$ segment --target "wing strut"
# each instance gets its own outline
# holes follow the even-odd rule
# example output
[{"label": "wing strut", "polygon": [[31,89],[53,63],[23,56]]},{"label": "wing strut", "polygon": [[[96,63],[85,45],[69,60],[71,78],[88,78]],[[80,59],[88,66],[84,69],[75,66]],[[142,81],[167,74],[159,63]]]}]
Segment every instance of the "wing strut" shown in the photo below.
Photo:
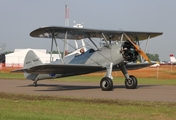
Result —
[{"label": "wing strut", "polygon": [[[139,47],[140,50],[141,48],[140,49],[140,44],[138,38],[138,37],[136,37],[136,41]],[[141,54],[140,57],[140,62],[143,63],[144,63],[144,60]]]},{"label": "wing strut", "polygon": [[66,48],[67,44],[67,34],[68,32],[66,30],[65,37],[64,44],[63,57],[61,58],[64,58],[66,54],[64,53],[67,51],[64,51],[68,48]]},{"label": "wing strut", "polygon": [[110,47],[106,38],[104,34],[102,32],[102,35],[105,41],[107,46],[108,46],[109,49]]},{"label": "wing strut", "polygon": [[98,50],[100,50],[97,46],[92,40],[89,36],[89,39],[94,45]]},{"label": "wing strut", "polygon": [[123,33],[120,38],[121,43],[123,40]]},{"label": "wing strut", "polygon": [[146,53],[147,52],[148,42],[150,38],[150,36],[149,34],[146,44],[144,51]]},{"label": "wing strut", "polygon": [[136,50],[144,59],[150,63],[152,62],[150,60],[145,53],[138,47],[140,46],[138,46],[134,43],[133,42],[125,33],[123,33],[130,43],[134,46]]},{"label": "wing strut", "polygon": [[55,37],[53,38],[58,52],[61,62],[64,63],[64,62],[61,56],[60,50],[57,44]]},{"label": "wing strut", "polygon": [[50,60],[51,63],[52,59],[51,61],[52,58],[53,46],[54,34],[52,34],[52,36],[51,47]]},{"label": "wing strut", "polygon": [[62,58],[61,55],[60,50],[57,44],[54,34],[52,34],[52,38],[51,47],[50,60],[51,63],[53,49],[53,41],[54,41],[59,55],[59,57],[62,63],[64,63]]}]

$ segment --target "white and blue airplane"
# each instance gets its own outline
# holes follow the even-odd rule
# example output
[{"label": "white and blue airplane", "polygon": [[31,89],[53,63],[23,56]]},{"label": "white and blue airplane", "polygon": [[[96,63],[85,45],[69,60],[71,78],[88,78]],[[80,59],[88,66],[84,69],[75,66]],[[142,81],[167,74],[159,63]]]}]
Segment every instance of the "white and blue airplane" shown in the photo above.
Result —
[{"label": "white and blue airplane", "polygon": [[[40,59],[33,51],[29,51],[26,55],[24,62],[24,68],[17,70],[12,71],[15,72],[24,72],[25,79],[29,79],[34,81],[33,85],[37,87],[37,81],[50,78],[57,78],[78,75],[101,71],[105,70],[106,72],[105,76],[100,80],[100,86],[103,91],[109,91],[113,89],[113,83],[112,78],[113,80],[112,71],[115,70],[121,70],[125,78],[125,85],[127,89],[135,89],[138,83],[136,77],[128,74],[127,69],[137,69],[152,65],[149,59],[146,55],[137,44],[140,40],[145,40],[164,34],[161,32],[146,32],[124,31],[111,30],[93,29],[79,28],[67,27],[50,26],[46,27],[42,27],[35,30],[30,33],[30,37],[45,38],[52,38],[51,51],[53,50],[53,44],[54,42],[59,51],[60,59],[56,61],[52,61],[49,63],[42,63]],[[96,49],[89,49],[82,53],[81,54],[78,50],[66,56],[65,55],[61,56],[59,48],[56,39],[65,40],[77,40],[86,39],[90,40]],[[95,43],[94,38],[101,38],[105,43],[104,47],[99,48]],[[130,63],[137,60],[138,55],[141,55],[149,63]],[[79,53],[79,55],[76,54]],[[52,53],[51,56],[52,58]]]}]

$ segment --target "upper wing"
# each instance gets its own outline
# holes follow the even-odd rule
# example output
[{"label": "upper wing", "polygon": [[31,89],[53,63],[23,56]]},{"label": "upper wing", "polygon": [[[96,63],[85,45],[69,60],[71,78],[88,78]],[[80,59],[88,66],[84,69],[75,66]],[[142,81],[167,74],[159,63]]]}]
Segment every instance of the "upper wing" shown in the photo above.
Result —
[{"label": "upper wing", "polygon": [[83,74],[98,71],[96,70],[100,70],[104,68],[101,66],[86,65],[82,64],[84,65],[78,64],[80,65],[76,64],[42,64],[44,65],[40,65],[25,69],[21,69],[12,71],[13,72],[24,72],[36,74],[63,74],[70,75],[79,74]]},{"label": "upper wing", "polygon": [[[118,40],[123,33],[127,34],[130,38],[132,40],[144,40],[148,38],[150,35],[150,39],[151,38],[164,34],[161,32],[144,32],[128,31],[124,31],[110,30],[94,29],[78,28],[68,27],[64,27],[51,26],[47,27],[42,27],[35,30],[30,33],[30,36],[34,37],[47,38],[52,38],[52,34],[53,36],[54,34],[55,38],[64,39],[65,37],[66,31],[67,33],[67,39],[74,39],[78,40],[86,38],[102,38],[102,33],[104,34],[107,40],[109,39],[114,40]],[[127,38],[125,37],[123,37],[123,40],[127,40]]]}]

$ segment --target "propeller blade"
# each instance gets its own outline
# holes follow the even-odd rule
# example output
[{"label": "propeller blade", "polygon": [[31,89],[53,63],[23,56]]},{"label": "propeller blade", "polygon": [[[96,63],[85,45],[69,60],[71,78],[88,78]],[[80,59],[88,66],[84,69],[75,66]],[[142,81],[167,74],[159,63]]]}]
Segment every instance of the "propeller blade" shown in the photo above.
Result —
[{"label": "propeller blade", "polygon": [[140,49],[139,50],[139,46],[136,45],[128,36],[124,33],[125,36],[128,40],[135,48],[135,49],[144,59],[150,63],[151,63],[151,62],[147,55]]}]

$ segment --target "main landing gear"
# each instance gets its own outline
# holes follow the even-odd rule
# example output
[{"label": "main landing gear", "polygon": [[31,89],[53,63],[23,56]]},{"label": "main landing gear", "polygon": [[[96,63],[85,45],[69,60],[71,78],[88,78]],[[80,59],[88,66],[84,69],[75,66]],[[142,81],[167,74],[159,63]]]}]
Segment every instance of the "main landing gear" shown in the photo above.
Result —
[{"label": "main landing gear", "polygon": [[100,84],[101,89],[104,91],[109,91],[113,89],[113,81],[112,80],[113,78],[111,74],[112,74],[112,71],[113,63],[111,63],[107,65],[106,68],[106,73],[105,77],[101,79]]},{"label": "main landing gear", "polygon": [[[108,77],[103,77],[105,78],[102,78],[100,82],[100,86],[103,91],[111,91],[113,88],[113,83],[112,79]],[[138,84],[137,78],[135,76],[131,75],[130,75],[128,79],[125,79],[125,87],[128,89],[136,89]]]},{"label": "main landing gear", "polygon": [[129,75],[126,69],[126,66],[124,64],[120,64],[119,67],[123,74],[126,79],[125,80],[125,85],[127,89],[135,89],[137,86],[138,82],[136,77],[132,75]]},{"label": "main landing gear", "polygon": [[102,80],[100,82],[100,86],[103,91],[109,91],[113,89],[113,83],[112,79],[108,77],[106,77],[102,78]]},{"label": "main landing gear", "polygon": [[[105,77],[101,79],[100,84],[101,89],[104,91],[111,91],[113,88],[113,83],[112,79],[113,77],[111,76],[112,70],[112,66],[113,64],[112,63],[110,64],[106,67],[107,72],[106,70],[106,74]],[[132,75],[128,75],[128,73],[124,64],[120,64],[119,67],[126,79],[125,80],[125,87],[128,89],[133,89],[137,88],[138,82],[136,77]]]},{"label": "main landing gear", "polygon": [[135,89],[137,86],[138,82],[136,77],[132,75],[130,75],[128,80],[127,78],[125,81],[125,85],[127,89]]}]

